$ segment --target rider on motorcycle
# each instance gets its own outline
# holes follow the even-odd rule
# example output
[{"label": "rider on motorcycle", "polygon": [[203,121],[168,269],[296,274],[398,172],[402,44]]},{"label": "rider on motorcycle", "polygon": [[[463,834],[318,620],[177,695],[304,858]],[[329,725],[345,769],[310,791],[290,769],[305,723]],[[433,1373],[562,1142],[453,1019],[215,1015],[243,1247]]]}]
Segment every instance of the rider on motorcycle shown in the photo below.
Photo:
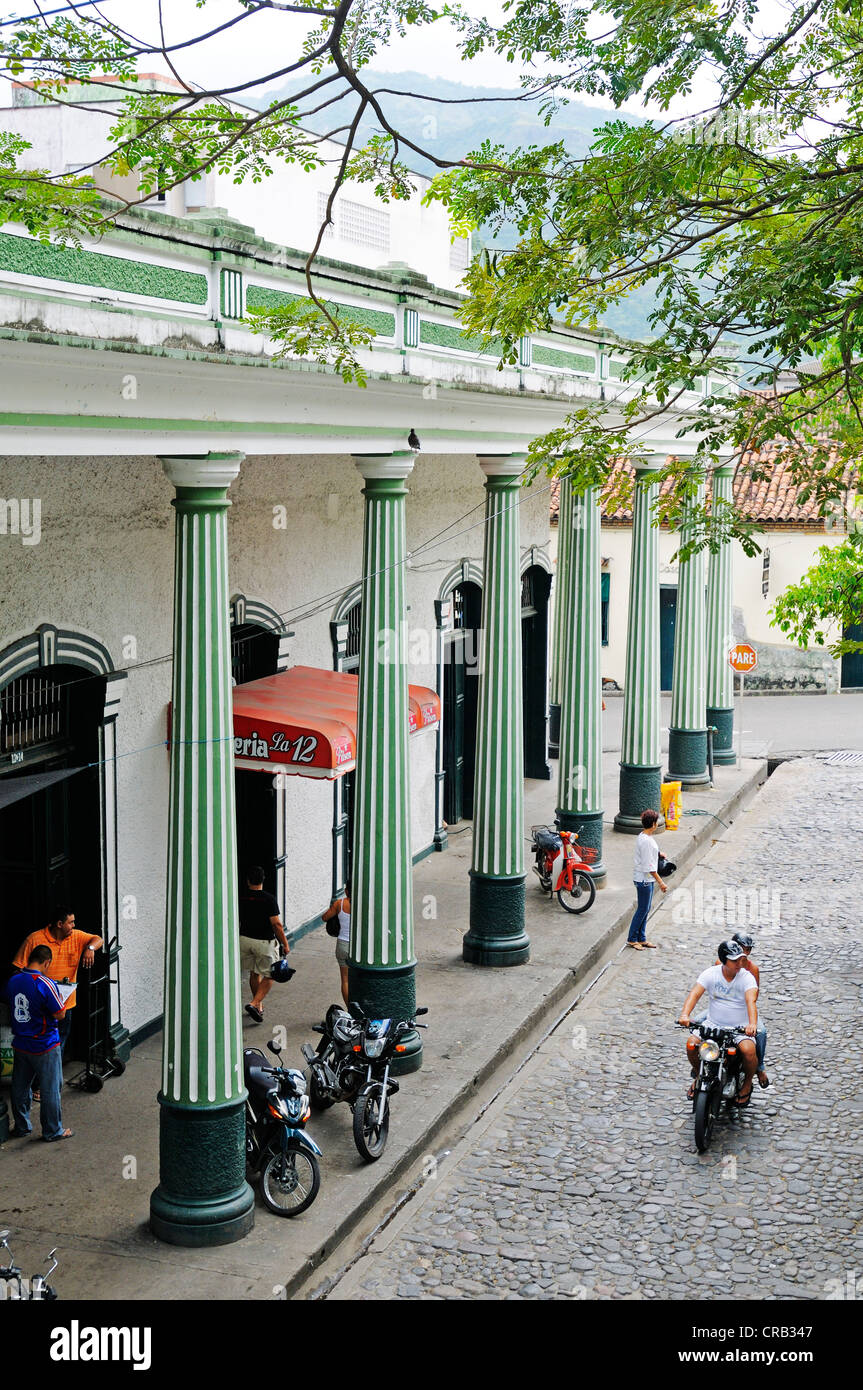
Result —
[{"label": "rider on motorcycle", "polygon": [[[765,1089],[770,1086],[770,1080],[764,1068],[767,1038],[767,1031],[763,1020],[759,1015],[757,1031],[755,1037],[757,1057],[757,1077],[761,1088]],[[755,979],[760,993],[760,968],[751,960],[751,954],[754,944],[753,936],[741,932],[735,932],[731,939],[739,944],[744,951],[747,959],[742,968],[748,970]]]},{"label": "rider on motorcycle", "polygon": [[[680,1014],[679,1023],[689,1027],[691,1011],[704,993],[708,995],[708,1011],[704,1022],[711,1028],[739,1028],[745,1035],[738,1044],[744,1072],[744,1083],[735,1103],[742,1108],[750,1103],[757,1062],[756,1048],[754,1040],[757,1028],[757,1013],[756,1002],[758,986],[754,976],[745,968],[747,956],[737,941],[729,940],[720,943],[718,950],[719,964],[711,967],[701,974],[686,1000]],[[699,1070],[698,1041],[691,1036],[687,1041],[687,1051],[693,1078],[687,1097],[693,1100]]]}]

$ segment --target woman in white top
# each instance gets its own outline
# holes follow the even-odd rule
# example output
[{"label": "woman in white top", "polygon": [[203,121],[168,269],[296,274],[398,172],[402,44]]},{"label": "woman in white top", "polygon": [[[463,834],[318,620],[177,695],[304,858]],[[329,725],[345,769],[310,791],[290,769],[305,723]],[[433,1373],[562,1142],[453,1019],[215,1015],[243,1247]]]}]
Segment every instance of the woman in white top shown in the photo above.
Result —
[{"label": "woman in white top", "polygon": [[667,890],[658,873],[659,851],[654,839],[659,817],[655,810],[649,809],[643,812],[641,818],[643,829],[636,840],[634,862],[634,878],[637,894],[637,905],[629,930],[627,945],[635,949],[655,948],[657,944],[645,940],[645,925],[652,901],[654,880],[664,894]]},{"label": "woman in white top", "polygon": [[335,948],[335,956],[339,965],[341,980],[341,990],[345,1006],[348,1006],[348,956],[350,937],[350,881],[345,884],[345,896],[334,900],[330,907],[321,917],[325,923],[338,914],[339,932]]}]

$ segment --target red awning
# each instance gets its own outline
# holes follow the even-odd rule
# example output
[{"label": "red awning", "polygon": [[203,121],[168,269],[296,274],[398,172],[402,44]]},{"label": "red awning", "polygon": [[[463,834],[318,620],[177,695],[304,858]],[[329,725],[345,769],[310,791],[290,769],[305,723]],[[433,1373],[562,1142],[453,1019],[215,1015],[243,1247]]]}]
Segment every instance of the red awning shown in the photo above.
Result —
[{"label": "red awning", "polygon": [[[354,674],[295,665],[285,672],[233,687],[235,767],[242,769],[255,769],[273,773],[333,779],[351,771],[355,768],[358,677]],[[439,697],[430,688],[408,685],[410,733],[438,725],[441,711]]]}]

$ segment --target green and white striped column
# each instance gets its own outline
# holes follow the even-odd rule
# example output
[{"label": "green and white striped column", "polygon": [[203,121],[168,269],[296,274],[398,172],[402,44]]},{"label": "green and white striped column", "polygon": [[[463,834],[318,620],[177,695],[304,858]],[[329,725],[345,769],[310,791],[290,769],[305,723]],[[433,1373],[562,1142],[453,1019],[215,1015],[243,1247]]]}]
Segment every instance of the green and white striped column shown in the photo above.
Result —
[{"label": "green and white striped column", "polygon": [[[705,606],[705,560],[703,549],[679,562],[668,761],[668,780],[680,781],[683,787],[708,785],[707,756]],[[685,542],[692,536],[696,511],[704,506],[704,476],[698,472],[695,496],[686,500],[680,541]]]},{"label": "green and white striped column", "polygon": [[566,477],[560,480],[558,519],[557,555],[554,585],[554,598],[549,705],[548,757],[559,757],[561,706],[561,667],[566,639],[564,581],[563,577],[567,570],[571,545],[572,527],[572,495]]},{"label": "green and white striped column", "polygon": [[620,768],[619,809],[613,828],[620,833],[637,834],[641,832],[641,814],[646,809],[660,810],[661,764],[660,724],[659,546],[659,532],[655,517],[655,507],[658,495],[658,474],[648,461],[635,461],[635,471],[625,686]]},{"label": "green and white striped column", "polygon": [[[732,546],[730,540],[724,540],[716,552],[711,553],[708,570],[707,611],[707,724],[717,729],[713,744],[714,764],[734,765],[736,761],[733,745],[734,708],[733,703],[733,671],[728,662],[728,651],[734,644],[732,594]],[[713,504],[732,501],[733,465],[719,465],[712,474],[712,490]]]},{"label": "green and white striped column", "polygon": [[521,606],[519,526],[519,497],[524,455],[480,456],[479,463],[486,477],[486,496],[481,661],[479,681],[474,796],[473,843],[470,902],[470,928],[463,939],[463,957],[466,962],[491,966],[517,965],[528,960],[530,945],[524,928],[525,898]]},{"label": "green and white striped column", "polygon": [[[405,650],[406,480],[417,456],[411,450],[391,454],[355,456],[356,465],[365,480],[365,505],[352,884],[352,908],[348,995],[372,1017],[412,1018],[416,1006],[411,847],[407,654]],[[405,1036],[406,1051],[399,1060],[399,1074],[420,1069],[423,1056],[417,1031]]]},{"label": "green and white striped column", "polygon": [[560,675],[560,736],[558,821],[562,829],[578,831],[580,843],[598,851],[592,873],[599,884],[605,881],[606,871],[602,861],[603,821],[602,741],[601,714],[601,604],[600,493],[595,487],[574,498],[569,477],[562,479],[560,517],[564,518],[564,497],[571,539],[562,570],[558,558],[558,595],[565,613]]},{"label": "green and white striped column", "polygon": [[227,534],[228,487],[238,475],[242,454],[211,454],[204,458],[163,458],[163,466],[176,491],[175,574],[163,1058],[160,1103],[160,1184],[151,1196],[150,1229],[163,1240],[183,1247],[225,1244],[247,1235],[254,1223],[254,1194],[245,1180],[245,1093],[242,1066]]}]

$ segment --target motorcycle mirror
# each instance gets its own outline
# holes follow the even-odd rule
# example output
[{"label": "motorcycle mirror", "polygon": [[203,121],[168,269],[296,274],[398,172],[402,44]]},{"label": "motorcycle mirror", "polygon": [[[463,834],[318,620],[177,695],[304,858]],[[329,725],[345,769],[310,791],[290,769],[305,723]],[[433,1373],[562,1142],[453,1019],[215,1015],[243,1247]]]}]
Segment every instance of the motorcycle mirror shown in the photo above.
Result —
[{"label": "motorcycle mirror", "polygon": [[365,1014],[359,1005],[353,1001],[348,1004],[348,1011],[353,1018],[359,1021],[365,1019]]},{"label": "motorcycle mirror", "polygon": [[281,1051],[281,1044],[271,1039],[267,1044],[268,1049],[277,1056],[279,1056]]},{"label": "motorcycle mirror", "polygon": [[415,1017],[423,1016],[428,1013],[428,1007],[420,1007],[415,1010]]}]

